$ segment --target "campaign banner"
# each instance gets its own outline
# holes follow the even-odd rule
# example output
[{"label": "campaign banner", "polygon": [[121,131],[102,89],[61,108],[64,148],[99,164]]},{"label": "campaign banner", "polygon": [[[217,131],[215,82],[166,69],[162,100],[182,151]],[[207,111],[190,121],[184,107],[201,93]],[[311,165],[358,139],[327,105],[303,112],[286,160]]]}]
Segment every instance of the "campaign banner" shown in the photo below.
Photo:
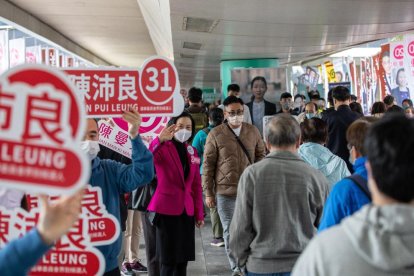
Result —
[{"label": "campaign banner", "polygon": [[299,80],[299,84],[301,84],[305,86],[310,88],[311,90],[316,89],[318,84],[319,78],[318,70],[312,67],[308,66],[307,66],[305,70],[305,73],[300,76],[298,82]]},{"label": "campaign banner", "polygon": [[398,84],[397,83],[397,75],[400,70],[404,70],[404,46],[403,42],[391,42],[390,45],[390,52],[391,58],[390,56],[391,68],[391,78],[392,76],[390,87],[391,85],[391,94],[393,89],[397,88]]},{"label": "campaign banner", "polygon": [[138,108],[138,112],[143,116],[151,117],[168,116],[177,116],[182,113],[184,106],[184,102],[183,98],[180,94],[180,88],[177,71],[173,63],[164,57],[155,56],[147,60],[140,69],[89,68],[64,69],[67,74],[76,87],[79,94],[84,100],[86,109],[87,116],[96,118],[119,117],[123,111],[127,110],[131,107]]},{"label": "campaign banner", "polygon": [[47,51],[47,56],[48,62],[46,63],[50,66],[57,67],[59,67],[59,54],[57,49],[53,48],[48,48]]},{"label": "campaign banner", "polygon": [[404,62],[405,74],[408,85],[409,97],[410,99],[414,99],[414,35],[410,34],[411,35],[405,35],[404,38],[404,57],[405,55]]},{"label": "campaign banner", "polygon": [[325,68],[328,78],[328,83],[332,83],[337,82],[336,76],[333,64],[329,61],[325,62],[324,63]]},{"label": "campaign banner", "polygon": [[352,94],[357,95],[356,81],[355,66],[355,61],[351,61],[349,64],[349,69],[351,84],[352,90]]},{"label": "campaign banner", "polygon": [[17,39],[13,39],[9,41],[9,53],[10,57],[9,58],[10,62],[10,66],[11,68],[21,64],[25,63],[26,56],[25,51],[25,38],[21,38]]},{"label": "campaign banner", "polygon": [[[109,148],[131,159],[132,152],[132,148],[131,141],[127,138],[129,137],[128,128],[128,123],[121,118],[112,118],[107,120],[101,120],[98,122],[99,132],[99,143],[104,146]],[[139,131],[141,138],[148,148],[151,143],[162,131],[166,127],[170,117],[143,117],[141,125]]]},{"label": "campaign banner", "polygon": [[[88,185],[85,190],[82,201],[82,211],[78,220],[65,236],[56,242],[53,248],[46,254],[42,258],[31,270],[28,275],[102,275],[105,270],[105,260],[101,252],[95,247],[110,244],[116,241],[120,233],[120,225],[116,218],[107,211],[103,202],[102,191],[100,187],[93,187]],[[9,241],[20,237],[35,227],[39,219],[40,209],[39,197],[28,193],[27,198],[29,212],[21,209],[8,210],[0,206],[0,223],[1,227],[0,236],[0,248],[4,247]],[[60,198],[56,196],[48,198],[52,202]]]},{"label": "campaign banner", "polygon": [[373,83],[373,100],[372,104],[377,101],[381,101],[383,99],[381,89],[381,82],[380,80],[382,72],[381,67],[381,53],[378,53],[378,54],[372,57],[373,68],[372,72],[373,78],[372,77]]},{"label": "campaign banner", "polygon": [[26,63],[35,64],[40,64],[42,63],[41,52],[41,46],[33,46],[29,47],[26,47]]},{"label": "campaign banner", "polygon": [[380,100],[382,100],[386,95],[390,95],[391,93],[391,88],[393,81],[391,71],[390,49],[390,44],[383,44],[381,46],[380,61],[379,59],[380,64],[379,71],[379,80],[381,92]]},{"label": "campaign banner", "polygon": [[80,142],[83,138],[86,123],[84,109],[76,94],[75,89],[63,73],[42,65],[20,65],[8,71],[0,77],[0,184],[13,189],[24,189],[25,191],[44,192],[48,194],[69,194],[77,190],[89,180],[90,168],[90,161],[80,148]]},{"label": "campaign banner", "polygon": [[8,31],[6,30],[1,30],[0,33],[0,74],[4,72],[9,69],[9,58],[8,35]]}]

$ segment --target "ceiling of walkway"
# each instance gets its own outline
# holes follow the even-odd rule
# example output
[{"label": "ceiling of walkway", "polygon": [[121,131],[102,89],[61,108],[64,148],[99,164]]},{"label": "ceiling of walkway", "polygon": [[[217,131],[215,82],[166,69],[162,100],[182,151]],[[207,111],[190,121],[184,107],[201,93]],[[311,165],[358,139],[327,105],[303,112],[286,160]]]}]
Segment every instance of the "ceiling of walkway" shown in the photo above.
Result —
[{"label": "ceiling of walkway", "polygon": [[[343,49],[356,44],[391,37],[414,29],[414,1],[408,0],[256,0],[149,0],[95,0],[10,0],[15,4],[45,22],[70,39],[114,65],[139,66],[145,58],[156,53],[163,54],[170,51],[174,58],[183,87],[195,85],[218,88],[220,84],[219,64],[221,60],[234,59],[269,58],[278,58],[281,64],[298,62]],[[171,17],[168,21],[169,34],[164,35],[166,28],[154,28],[152,22],[147,28],[148,20],[157,14],[157,5],[161,6],[166,1]],[[152,5],[152,9],[140,9],[145,5]],[[166,38],[173,42],[167,43]]]}]

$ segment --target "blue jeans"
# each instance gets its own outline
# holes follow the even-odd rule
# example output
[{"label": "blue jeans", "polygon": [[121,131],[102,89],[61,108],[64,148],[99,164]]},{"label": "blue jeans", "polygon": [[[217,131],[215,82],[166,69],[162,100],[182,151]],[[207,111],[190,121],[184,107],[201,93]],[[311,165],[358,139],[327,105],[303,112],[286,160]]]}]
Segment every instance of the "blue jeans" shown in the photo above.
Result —
[{"label": "blue jeans", "polygon": [[257,273],[247,272],[246,276],[290,276],[291,274],[291,272],[287,272],[275,273],[269,273],[261,274]]}]

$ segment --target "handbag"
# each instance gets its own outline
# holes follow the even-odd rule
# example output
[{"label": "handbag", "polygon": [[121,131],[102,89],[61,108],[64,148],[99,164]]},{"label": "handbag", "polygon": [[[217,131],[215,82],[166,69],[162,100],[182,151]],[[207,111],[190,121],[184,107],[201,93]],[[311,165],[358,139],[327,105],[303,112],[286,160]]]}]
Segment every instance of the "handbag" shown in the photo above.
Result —
[{"label": "handbag", "polygon": [[146,212],[149,204],[155,192],[157,185],[157,179],[156,175],[155,175],[152,181],[148,184],[133,191],[130,197],[128,204],[128,209],[137,210],[142,212]]}]

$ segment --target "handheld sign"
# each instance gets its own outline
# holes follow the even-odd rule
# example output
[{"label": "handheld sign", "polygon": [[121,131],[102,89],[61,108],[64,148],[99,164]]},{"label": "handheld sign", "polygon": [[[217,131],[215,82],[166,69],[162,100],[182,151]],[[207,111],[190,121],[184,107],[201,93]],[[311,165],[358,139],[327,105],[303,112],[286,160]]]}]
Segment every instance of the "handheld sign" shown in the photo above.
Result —
[{"label": "handheld sign", "polygon": [[22,65],[8,71],[0,77],[0,184],[13,189],[24,189],[25,191],[42,192],[53,194],[71,193],[87,183],[90,171],[90,163],[85,155],[81,152],[79,144],[85,130],[84,108],[75,93],[75,89],[64,73],[42,65]]},{"label": "handheld sign", "polygon": [[138,112],[143,116],[149,117],[168,116],[177,116],[182,113],[184,106],[184,98],[179,94],[180,88],[178,74],[174,65],[171,61],[163,57],[156,56],[148,59],[140,69],[91,68],[64,69],[75,86],[80,97],[84,100],[87,116],[96,118],[119,117],[121,113],[131,107],[138,108]]}]

